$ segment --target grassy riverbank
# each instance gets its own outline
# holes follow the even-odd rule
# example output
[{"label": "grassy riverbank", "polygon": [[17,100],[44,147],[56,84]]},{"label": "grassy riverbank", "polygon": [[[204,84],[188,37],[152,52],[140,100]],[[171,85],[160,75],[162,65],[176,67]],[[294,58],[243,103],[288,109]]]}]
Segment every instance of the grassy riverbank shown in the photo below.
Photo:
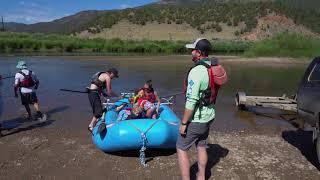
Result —
[{"label": "grassy riverbank", "polygon": [[[187,54],[188,50],[183,46],[188,42],[178,41],[157,41],[143,40],[139,41],[114,39],[109,40],[99,39],[82,39],[70,36],[58,35],[33,34],[21,33],[0,33],[0,53],[4,54],[25,53],[46,53],[51,54],[58,53],[100,53],[104,54],[109,53],[127,53],[160,54]],[[245,42],[217,42],[215,45],[215,52],[223,54],[238,53],[242,53],[250,47],[251,43]]]},{"label": "grassy riverbank", "polygon": [[[30,34],[26,33],[16,33],[2,32],[0,35],[0,54],[7,55],[90,55],[114,55],[118,54],[122,55],[131,54],[148,55],[167,54],[189,54],[189,51],[183,46],[190,42],[179,41],[160,41],[140,40],[142,41],[114,39],[109,40],[101,39],[81,39],[76,37],[63,35]],[[247,57],[273,56],[280,57],[311,57],[319,55],[320,43],[320,39],[285,33],[275,36],[275,37],[258,42],[238,41],[212,41],[214,48],[213,53],[221,55],[243,55]]]},{"label": "grassy riverbank", "polygon": [[307,57],[312,58],[310,57],[320,56],[320,38],[316,38],[308,37],[296,34],[283,33],[273,37],[274,38],[267,39],[256,43],[247,51],[243,54],[247,57],[262,57],[260,56],[267,57],[292,57],[296,58],[301,57]]}]

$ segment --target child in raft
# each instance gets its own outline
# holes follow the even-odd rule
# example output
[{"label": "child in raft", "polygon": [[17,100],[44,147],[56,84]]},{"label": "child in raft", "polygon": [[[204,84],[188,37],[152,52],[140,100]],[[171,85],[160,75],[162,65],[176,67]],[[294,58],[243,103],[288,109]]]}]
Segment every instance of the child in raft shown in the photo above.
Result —
[{"label": "child in raft", "polygon": [[133,108],[124,108],[125,105],[122,105],[120,106],[115,110],[120,113],[118,115],[117,121],[120,121],[132,119],[137,119],[142,118],[142,113],[143,109],[138,106],[134,105]]},{"label": "child in raft", "polygon": [[[143,109],[146,114],[146,117],[156,119],[157,115],[159,112],[160,102],[161,104],[160,98],[156,91],[155,92],[152,86],[152,82],[153,81],[149,80],[145,82],[143,88],[140,89],[135,97],[133,97],[133,103],[134,103]],[[155,105],[155,103],[157,100],[157,105]]]}]

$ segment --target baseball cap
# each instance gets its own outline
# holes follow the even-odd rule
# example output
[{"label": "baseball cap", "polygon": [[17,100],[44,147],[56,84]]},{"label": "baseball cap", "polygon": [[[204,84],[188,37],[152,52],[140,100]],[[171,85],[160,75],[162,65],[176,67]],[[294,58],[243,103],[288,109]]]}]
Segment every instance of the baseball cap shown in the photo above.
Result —
[{"label": "baseball cap", "polygon": [[25,61],[20,60],[17,64],[16,68],[21,69],[26,69],[27,68],[26,63]]},{"label": "baseball cap", "polygon": [[204,38],[199,38],[191,44],[187,44],[184,46],[188,49],[195,49],[199,50],[203,52],[207,52],[211,51],[212,47],[211,43],[206,39]]},{"label": "baseball cap", "polygon": [[118,70],[115,68],[111,68],[107,71],[114,74],[114,77],[118,78],[119,77]]}]

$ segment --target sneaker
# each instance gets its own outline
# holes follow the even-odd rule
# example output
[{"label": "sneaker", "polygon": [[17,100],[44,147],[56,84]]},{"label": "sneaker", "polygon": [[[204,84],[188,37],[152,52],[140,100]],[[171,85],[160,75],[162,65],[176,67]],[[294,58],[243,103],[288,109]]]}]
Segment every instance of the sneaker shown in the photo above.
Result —
[{"label": "sneaker", "polygon": [[36,114],[37,119],[38,118],[42,118],[43,114],[43,112],[42,114],[39,110]]},{"label": "sneaker", "polygon": [[47,120],[47,115],[43,113],[42,116],[37,118],[39,122],[43,122]]},{"label": "sneaker", "polygon": [[91,134],[92,136],[93,134],[93,128],[91,127],[86,128],[88,129],[88,130]]},{"label": "sneaker", "polygon": [[99,126],[98,128],[98,132],[101,133],[107,130],[106,125],[103,121]]},{"label": "sneaker", "polygon": [[34,120],[32,116],[29,116],[25,117],[27,121],[33,121]]}]

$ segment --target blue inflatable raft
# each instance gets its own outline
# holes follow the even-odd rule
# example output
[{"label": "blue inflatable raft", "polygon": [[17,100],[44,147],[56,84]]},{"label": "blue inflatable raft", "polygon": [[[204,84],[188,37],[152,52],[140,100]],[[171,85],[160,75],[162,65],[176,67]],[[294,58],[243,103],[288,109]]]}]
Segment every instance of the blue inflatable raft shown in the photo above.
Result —
[{"label": "blue inflatable raft", "polygon": [[[115,108],[110,108],[105,114],[102,121],[101,119],[93,130],[92,140],[96,146],[100,149],[105,152],[111,152],[127,150],[135,150],[148,148],[171,149],[175,148],[176,143],[178,135],[179,123],[180,121],[173,111],[166,105],[160,105],[159,114],[158,119],[134,119],[119,121],[117,121],[118,113],[113,109]],[[106,130],[101,132],[100,133],[98,129],[101,124],[103,120],[106,125]]]}]

